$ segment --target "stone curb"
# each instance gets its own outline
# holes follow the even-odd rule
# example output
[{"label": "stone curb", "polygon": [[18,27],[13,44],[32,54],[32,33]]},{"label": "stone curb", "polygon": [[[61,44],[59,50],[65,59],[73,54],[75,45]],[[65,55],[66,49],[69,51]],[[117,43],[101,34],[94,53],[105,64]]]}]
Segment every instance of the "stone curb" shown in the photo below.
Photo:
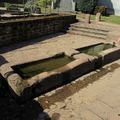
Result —
[{"label": "stone curb", "polygon": [[116,60],[120,59],[120,47],[116,47],[106,50],[103,51],[98,55],[102,56],[102,65],[105,65]]}]

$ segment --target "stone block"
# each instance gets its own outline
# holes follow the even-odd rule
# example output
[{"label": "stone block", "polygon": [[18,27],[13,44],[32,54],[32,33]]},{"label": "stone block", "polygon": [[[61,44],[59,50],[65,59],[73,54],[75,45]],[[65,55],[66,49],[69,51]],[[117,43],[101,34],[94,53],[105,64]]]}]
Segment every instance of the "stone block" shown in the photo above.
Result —
[{"label": "stone block", "polygon": [[71,72],[70,76],[71,74],[71,78],[75,79],[76,78],[82,76],[82,75],[87,73],[95,69],[95,64],[96,58],[88,55],[86,54],[81,53],[81,54],[74,55],[73,57],[76,59],[77,59],[74,63],[70,63],[69,65],[72,69]]},{"label": "stone block", "polygon": [[102,64],[105,65],[116,60],[120,59],[120,47],[114,47],[116,48],[112,48],[101,52],[99,55],[102,56]]}]

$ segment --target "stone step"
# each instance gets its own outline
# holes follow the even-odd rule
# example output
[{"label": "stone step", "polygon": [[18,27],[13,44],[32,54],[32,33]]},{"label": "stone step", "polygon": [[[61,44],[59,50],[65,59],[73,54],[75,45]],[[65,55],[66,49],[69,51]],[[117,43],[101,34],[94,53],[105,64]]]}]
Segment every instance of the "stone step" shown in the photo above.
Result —
[{"label": "stone step", "polygon": [[88,33],[101,35],[106,36],[107,36],[108,32],[100,31],[92,29],[87,29],[74,27],[70,27],[69,30],[71,30],[75,31]]},{"label": "stone step", "polygon": [[76,35],[80,35],[84,36],[97,38],[102,39],[106,39],[107,37],[107,36],[95,34],[82,32],[80,31],[68,30],[67,33]]},{"label": "stone step", "polygon": [[92,29],[93,30],[105,32],[109,32],[109,30],[98,25],[95,25],[91,24],[93,25],[89,24],[84,24],[80,23],[82,24],[71,24],[71,27],[79,28],[80,29],[84,29],[91,30]]}]

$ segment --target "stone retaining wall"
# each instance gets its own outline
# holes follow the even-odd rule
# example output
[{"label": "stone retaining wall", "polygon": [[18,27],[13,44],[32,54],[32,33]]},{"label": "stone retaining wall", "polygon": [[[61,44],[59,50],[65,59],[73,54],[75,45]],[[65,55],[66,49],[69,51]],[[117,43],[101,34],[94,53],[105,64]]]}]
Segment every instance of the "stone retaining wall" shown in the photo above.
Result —
[{"label": "stone retaining wall", "polygon": [[28,40],[39,37],[41,36],[50,34],[58,32],[64,29],[64,27],[65,27],[72,23],[76,22],[76,16],[74,15],[53,15],[55,16],[38,17],[28,19],[28,18],[21,19],[17,19],[13,21],[13,20],[5,22],[0,22],[0,46],[11,44],[19,41],[23,41]]}]

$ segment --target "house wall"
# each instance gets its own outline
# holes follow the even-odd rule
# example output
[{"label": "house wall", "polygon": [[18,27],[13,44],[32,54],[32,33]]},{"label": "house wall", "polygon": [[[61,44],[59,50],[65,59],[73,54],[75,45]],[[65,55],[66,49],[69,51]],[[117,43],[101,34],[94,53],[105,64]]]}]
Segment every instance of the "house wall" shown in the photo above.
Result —
[{"label": "house wall", "polygon": [[98,4],[100,5],[104,5],[108,7],[107,13],[110,14],[114,14],[120,16],[120,0],[99,0]]}]

